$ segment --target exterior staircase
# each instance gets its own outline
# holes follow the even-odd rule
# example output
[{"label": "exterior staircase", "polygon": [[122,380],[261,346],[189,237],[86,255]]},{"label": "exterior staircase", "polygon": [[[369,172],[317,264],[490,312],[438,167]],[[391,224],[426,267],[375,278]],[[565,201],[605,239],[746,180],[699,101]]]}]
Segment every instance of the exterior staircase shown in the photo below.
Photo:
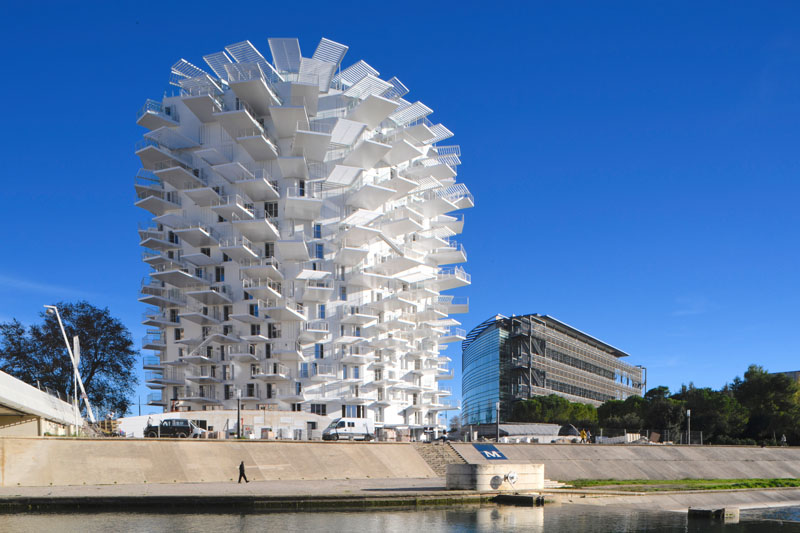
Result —
[{"label": "exterior staircase", "polygon": [[449,443],[433,442],[433,443],[418,442],[413,444],[416,450],[435,473],[443,478],[446,474],[446,468],[447,464],[462,464],[467,463],[454,449]]}]

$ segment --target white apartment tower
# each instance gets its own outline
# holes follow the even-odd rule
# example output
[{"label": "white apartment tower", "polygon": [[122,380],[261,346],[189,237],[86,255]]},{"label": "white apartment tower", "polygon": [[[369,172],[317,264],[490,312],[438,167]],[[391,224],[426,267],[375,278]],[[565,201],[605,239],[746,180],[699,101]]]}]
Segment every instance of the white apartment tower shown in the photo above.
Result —
[{"label": "white apartment tower", "polygon": [[463,230],[463,216],[455,212],[474,205],[466,186],[455,183],[460,147],[441,143],[453,135],[445,126],[428,120],[432,110],[421,102],[404,99],[409,91],[395,76],[386,81],[364,60],[342,68],[341,64],[348,47],[323,38],[310,59],[302,56],[298,39],[269,39],[272,64],[247,40],[204,57],[207,71],[182,59],[172,67],[170,83],[178,88],[161,101],[147,100],[136,121],[148,131],[135,149],[142,166],[136,178],[137,205],[153,215],[152,223],[139,229],[144,261],[153,268],[142,285],[140,301],[149,305],[143,323],[151,328],[141,347],[155,352],[144,360],[151,404],[181,410],[236,409],[238,397],[244,408],[311,412],[318,415],[373,418],[377,427],[407,429],[413,437],[434,426],[450,392],[438,383],[452,377],[442,346],[466,337],[450,314],[467,312],[468,303],[443,292],[470,284],[470,276],[457,264],[466,262],[466,252],[453,238]]}]

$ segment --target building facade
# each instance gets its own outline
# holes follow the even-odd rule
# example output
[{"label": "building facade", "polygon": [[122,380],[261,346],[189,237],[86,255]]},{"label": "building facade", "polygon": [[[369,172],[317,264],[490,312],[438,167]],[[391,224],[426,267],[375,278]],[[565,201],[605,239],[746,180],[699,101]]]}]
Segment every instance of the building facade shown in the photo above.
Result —
[{"label": "building facade", "polygon": [[142,166],[136,181],[137,205],[152,214],[152,222],[139,229],[144,260],[153,269],[142,285],[140,301],[151,306],[144,314],[144,324],[152,328],[142,345],[154,354],[145,358],[146,382],[154,391],[148,402],[172,410],[236,409],[238,399],[246,409],[301,411],[327,416],[370,417],[380,426],[408,429],[413,435],[436,425],[450,391],[438,383],[452,377],[448,359],[439,353],[445,343],[462,340],[465,334],[448,314],[467,312],[468,303],[442,292],[470,284],[470,276],[457,264],[466,262],[466,252],[453,238],[462,231],[464,219],[457,211],[474,205],[466,186],[455,183],[460,147],[442,144],[453,133],[427,118],[433,111],[421,102],[404,99],[409,91],[396,77],[381,80],[379,72],[361,60],[343,69],[340,65],[348,47],[323,38],[310,59],[302,56],[298,39],[269,39],[271,63],[247,40],[204,57],[208,71],[181,59],[170,70],[174,94],[159,101],[147,100],[136,121],[148,131],[135,149]]},{"label": "building facade", "polygon": [[499,315],[486,320],[472,330],[462,344],[463,396],[462,424],[493,423],[497,421],[497,404],[500,403],[500,422],[509,421],[514,403],[535,396],[555,394],[572,401],[598,405],[610,399],[622,399],[643,393],[645,369],[640,366],[632,366],[621,361],[627,354],[572,327],[546,315],[531,314],[509,318]]}]

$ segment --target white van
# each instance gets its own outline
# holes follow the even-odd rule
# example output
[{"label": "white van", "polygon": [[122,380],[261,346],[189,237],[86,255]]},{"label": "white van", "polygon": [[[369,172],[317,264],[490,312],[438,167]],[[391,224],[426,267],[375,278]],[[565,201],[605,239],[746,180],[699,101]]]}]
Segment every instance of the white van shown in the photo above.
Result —
[{"label": "white van", "polygon": [[372,420],[364,418],[335,418],[328,427],[323,430],[322,437],[323,440],[362,440],[369,441],[374,439],[374,426]]}]

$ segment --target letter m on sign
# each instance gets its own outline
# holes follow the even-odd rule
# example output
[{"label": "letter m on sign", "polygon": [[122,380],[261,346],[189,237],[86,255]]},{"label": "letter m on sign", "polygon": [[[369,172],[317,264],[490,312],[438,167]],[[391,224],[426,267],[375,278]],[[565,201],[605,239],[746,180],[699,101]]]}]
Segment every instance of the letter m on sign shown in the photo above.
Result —
[{"label": "letter m on sign", "polygon": [[487,460],[508,460],[494,445],[480,444],[473,444],[474,448]]}]

